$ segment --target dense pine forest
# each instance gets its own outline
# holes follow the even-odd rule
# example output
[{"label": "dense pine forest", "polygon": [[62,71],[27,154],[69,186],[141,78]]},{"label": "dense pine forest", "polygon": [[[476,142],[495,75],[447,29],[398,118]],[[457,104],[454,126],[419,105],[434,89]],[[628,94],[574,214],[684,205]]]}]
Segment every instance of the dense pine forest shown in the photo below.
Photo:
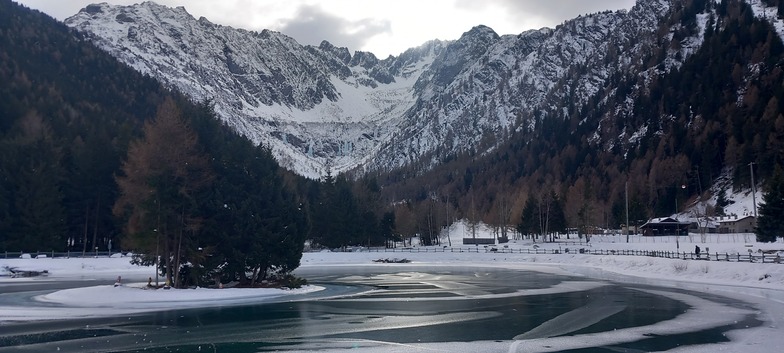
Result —
[{"label": "dense pine forest", "polygon": [[118,191],[113,176],[119,167],[130,140],[139,137],[144,119],[154,114],[156,105],[168,94],[153,80],[127,69],[89,44],[81,42],[63,25],[40,13],[26,10],[9,1],[3,1],[0,13],[0,91],[0,112],[0,130],[2,185],[0,189],[0,230],[4,249],[38,250],[71,248],[75,250],[92,249],[93,245],[105,249],[108,241],[121,232],[111,210]]},{"label": "dense pine forest", "polygon": [[324,183],[304,179],[281,169],[264,146],[256,146],[218,121],[209,102],[193,103],[122,64],[84,40],[62,24],[41,13],[5,0],[0,1],[0,202],[0,251],[63,251],[80,252],[105,251],[133,251],[143,255],[136,260],[150,265],[160,255],[162,272],[171,284],[181,286],[209,281],[217,276],[250,284],[279,275],[284,276],[298,266],[306,237],[332,247],[353,243],[382,242],[368,237],[380,234],[374,210],[379,208],[355,197],[354,184],[341,176]]},{"label": "dense pine forest", "polygon": [[[452,158],[432,170],[420,173],[417,165],[382,177],[387,198],[411,197],[398,214],[417,214],[419,230],[432,223],[444,225],[446,214],[502,226],[515,225],[525,235],[596,227],[616,229],[626,221],[625,196],[628,189],[630,225],[639,224],[652,217],[668,216],[701,200],[752,187],[750,163],[754,168],[757,184],[764,187],[774,170],[784,162],[784,74],[784,46],[772,25],[754,16],[751,7],[741,1],[686,1],[673,18],[658,29],[663,39],[658,49],[642,60],[647,64],[643,73],[617,77],[585,106],[575,106],[566,101],[566,114],[561,107],[536,113],[534,130],[517,131],[507,144],[486,155],[467,154]],[[679,67],[665,69],[667,55],[682,44],[681,40],[699,31],[696,16],[700,13],[713,13],[704,34],[704,44]],[[617,137],[625,131],[640,131],[638,140],[621,140]],[[721,215],[722,202],[714,202],[708,211],[709,215]],[[728,176],[730,182],[711,189],[722,176]],[[634,107],[630,112],[615,110],[618,105]],[[543,214],[550,214],[549,225],[542,222]],[[436,217],[438,221],[429,223],[426,217]],[[676,24],[679,31],[667,35]],[[781,9],[784,4],[767,1]],[[624,102],[628,97],[633,97],[632,105]]]}]

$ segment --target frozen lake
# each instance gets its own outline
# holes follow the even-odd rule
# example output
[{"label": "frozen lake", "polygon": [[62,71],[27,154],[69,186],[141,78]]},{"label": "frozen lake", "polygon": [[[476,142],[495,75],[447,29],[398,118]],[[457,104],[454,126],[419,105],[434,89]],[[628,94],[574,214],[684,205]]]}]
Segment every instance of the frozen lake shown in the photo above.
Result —
[{"label": "frozen lake", "polygon": [[[262,303],[182,309],[105,318],[7,323],[0,324],[0,352],[40,351],[63,352],[199,352],[336,351],[351,349],[374,352],[458,351],[473,352],[585,352],[654,351],[687,348],[728,341],[728,333],[754,329],[764,324],[754,305],[725,296],[687,289],[656,286],[644,283],[633,284],[571,275],[539,266],[511,269],[460,265],[446,266],[426,266],[414,264],[378,266],[303,266],[296,273],[326,290],[269,300]],[[0,305],[56,306],[57,304],[34,302],[29,298],[52,291],[39,286],[0,294]],[[62,283],[52,282],[51,286],[62,287]]]}]

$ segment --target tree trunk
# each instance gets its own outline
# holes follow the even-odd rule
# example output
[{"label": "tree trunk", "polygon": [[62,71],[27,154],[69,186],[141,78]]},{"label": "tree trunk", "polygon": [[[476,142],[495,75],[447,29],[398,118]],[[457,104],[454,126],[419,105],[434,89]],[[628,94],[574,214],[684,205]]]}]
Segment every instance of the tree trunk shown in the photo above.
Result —
[{"label": "tree trunk", "polygon": [[181,214],[180,225],[178,229],[178,242],[177,246],[175,262],[175,266],[176,270],[174,274],[174,287],[179,288],[180,284],[180,266],[181,252],[182,240],[184,224],[184,206]]},{"label": "tree trunk", "polygon": [[258,276],[260,270],[259,267],[255,267],[257,268],[254,268],[250,284],[251,287],[255,287]]},{"label": "tree trunk", "polygon": [[180,284],[180,270],[179,272],[180,266],[181,253],[182,237],[182,230],[181,228],[178,232],[178,243],[175,258],[175,269],[176,269],[174,273],[174,287],[179,288]]},{"label": "tree trunk", "polygon": [[82,257],[86,256],[87,244],[88,223],[89,219],[89,205],[87,205],[85,209],[85,221],[84,225],[83,244],[83,250]]},{"label": "tree trunk", "polygon": [[100,208],[100,200],[96,200],[96,210],[94,214],[93,238],[92,245],[97,248],[97,244],[98,244],[97,240],[98,228],[98,211]]},{"label": "tree trunk", "polygon": [[164,234],[164,252],[166,267],[166,285],[171,286],[172,282],[172,261],[171,240],[168,231],[168,227],[165,227]]}]

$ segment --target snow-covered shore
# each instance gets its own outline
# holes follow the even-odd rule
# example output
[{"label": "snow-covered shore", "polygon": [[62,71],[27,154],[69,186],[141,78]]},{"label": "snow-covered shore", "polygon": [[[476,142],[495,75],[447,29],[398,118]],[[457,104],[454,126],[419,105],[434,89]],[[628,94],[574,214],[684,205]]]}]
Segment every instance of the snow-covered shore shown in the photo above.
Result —
[{"label": "snow-covered shore", "polygon": [[479,266],[510,268],[533,264],[544,266],[555,266],[570,272],[581,273],[576,267],[585,267],[616,274],[650,279],[673,280],[688,282],[723,285],[739,285],[753,287],[784,290],[784,264],[739,263],[735,262],[695,260],[680,260],[639,256],[623,256],[619,255],[609,256],[574,254],[541,254],[537,255],[494,253],[440,253],[408,252],[381,253],[355,252],[357,253],[331,253],[307,254],[303,257],[302,266],[313,266],[359,264],[373,264],[372,260],[383,259],[404,258],[416,264]]},{"label": "snow-covered shore", "polygon": [[[666,285],[696,284],[764,289],[784,293],[784,264],[671,259],[640,256],[571,254],[531,254],[487,252],[483,247],[475,247],[479,252],[418,252],[422,248],[415,248],[394,252],[306,252],[301,261],[301,267],[350,265],[379,266],[392,266],[373,262],[379,259],[405,258],[413,263],[437,266],[459,266],[513,268],[537,266],[543,269],[554,268],[578,275],[606,277],[635,282],[642,281]],[[56,291],[36,298],[40,302],[57,303],[70,308],[100,308],[90,312],[80,311],[86,316],[158,310],[162,308],[222,305],[263,301],[278,297],[312,292],[321,289],[313,286],[297,290],[265,289],[205,289],[140,290],[146,285],[145,279],[155,276],[154,267],[143,267],[130,264],[130,257],[112,257],[106,258],[32,258],[0,259],[0,287],[27,282],[78,280],[101,280],[105,283],[120,276],[131,281],[118,289],[108,284]],[[518,240],[502,245],[507,249],[536,248],[542,250],[564,249],[568,247],[590,250],[604,250],[689,251],[697,246],[712,253],[739,253],[784,250],[784,243],[755,243],[751,235],[712,235],[705,237],[694,236],[648,238],[633,235],[628,242],[622,236],[596,236],[588,243],[581,243],[576,239],[552,243],[534,243],[529,240]],[[21,313],[20,308],[0,307],[0,320],[32,320],[52,317],[51,312],[36,315],[32,309]],[[12,278],[3,267],[32,271],[47,271],[47,276],[26,278]],[[440,247],[427,250],[445,250]],[[464,249],[471,246],[459,245]],[[611,276],[625,276],[620,279]]]},{"label": "snow-covered shore", "polygon": [[[416,252],[422,248],[415,248],[408,250],[398,250],[394,252],[305,252],[301,261],[302,266],[374,264],[373,260],[389,258],[405,258],[415,263],[427,263],[444,265],[455,264],[465,264],[496,267],[512,267],[520,263],[558,266],[564,268],[575,266],[589,267],[618,274],[641,277],[727,285],[737,285],[784,290],[784,264],[694,260],[680,260],[640,256],[571,254],[544,254],[492,253],[479,246],[477,252],[450,252],[450,247],[443,252]],[[113,279],[117,277],[140,279],[155,278],[154,268],[132,265],[129,257],[87,258],[0,259],[0,286],[7,282],[68,280],[77,279]],[[589,250],[606,250],[677,251],[674,237],[645,238],[633,236],[628,244],[622,237],[594,237],[590,243],[567,242],[547,243],[534,243],[527,240],[513,241],[505,245],[508,249],[536,248],[542,251],[555,249],[578,248]],[[696,246],[700,246],[703,252],[730,254],[767,251],[784,251],[784,243],[758,243],[750,241],[753,237],[738,235],[709,236],[704,242],[697,235],[690,237],[681,236],[677,246],[680,251],[690,252]],[[48,276],[36,278],[10,278],[8,273],[3,273],[5,267],[34,271],[48,271]],[[440,247],[432,247],[428,250],[445,250]],[[472,246],[459,245],[463,250]]]},{"label": "snow-covered shore", "polygon": [[[480,246],[478,252],[415,252],[417,248],[403,252],[309,252],[304,254],[301,263],[302,267],[315,266],[348,265],[386,266],[373,261],[379,259],[404,258],[418,264],[513,268],[533,265],[554,267],[576,274],[595,274],[599,272],[649,280],[674,281],[725,286],[737,286],[784,291],[784,264],[693,260],[680,260],[639,256],[568,254],[541,254],[535,255],[486,252]],[[42,258],[0,259],[0,268],[10,267],[22,270],[47,271],[47,276],[30,278],[12,278],[0,269],[0,286],[28,281],[50,281],[98,279],[108,281],[119,276],[137,281],[119,289],[108,285],[64,290],[41,296],[37,300],[77,307],[99,307],[108,306],[125,311],[132,309],[149,310],[162,307],[161,303],[174,302],[181,306],[232,304],[238,302],[259,301],[284,295],[298,294],[319,289],[310,287],[303,290],[289,291],[274,289],[246,289],[214,290],[210,289],[157,291],[143,291],[136,287],[143,287],[141,280],[155,276],[153,267],[142,267],[130,264],[130,257],[112,257],[108,258]],[[509,249],[537,248],[541,250],[571,248],[583,248],[589,250],[642,250],[675,251],[675,245],[680,249],[693,249],[695,245],[713,252],[728,253],[784,249],[784,243],[765,244],[745,241],[750,237],[741,235],[716,235],[703,239],[698,236],[679,238],[677,246],[672,238],[656,238],[632,237],[628,243],[621,236],[594,237],[590,243],[565,242],[551,243],[533,243],[528,240],[513,241],[505,245]],[[8,320],[9,315],[1,315]]]}]

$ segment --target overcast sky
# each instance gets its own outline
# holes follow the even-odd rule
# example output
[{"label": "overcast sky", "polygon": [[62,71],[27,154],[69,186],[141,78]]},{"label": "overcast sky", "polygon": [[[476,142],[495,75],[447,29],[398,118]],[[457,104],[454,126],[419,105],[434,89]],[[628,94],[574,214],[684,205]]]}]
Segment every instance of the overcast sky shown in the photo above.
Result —
[{"label": "overcast sky", "polygon": [[[302,44],[318,45],[322,40],[327,40],[335,45],[348,47],[351,51],[360,50],[372,52],[380,58],[401,53],[405,50],[433,39],[451,40],[459,38],[461,34],[480,24],[491,27],[499,34],[518,34],[526,30],[544,27],[553,27],[566,20],[584,14],[607,10],[630,9],[636,0],[219,0],[155,0],[167,6],[184,6],[190,14],[197,18],[203,16],[215,23],[252,30],[270,29],[279,31],[294,38]],[[62,21],[89,4],[103,1],[114,4],[132,4],[140,1],[123,0],[14,0],[29,7],[42,11]]]}]

